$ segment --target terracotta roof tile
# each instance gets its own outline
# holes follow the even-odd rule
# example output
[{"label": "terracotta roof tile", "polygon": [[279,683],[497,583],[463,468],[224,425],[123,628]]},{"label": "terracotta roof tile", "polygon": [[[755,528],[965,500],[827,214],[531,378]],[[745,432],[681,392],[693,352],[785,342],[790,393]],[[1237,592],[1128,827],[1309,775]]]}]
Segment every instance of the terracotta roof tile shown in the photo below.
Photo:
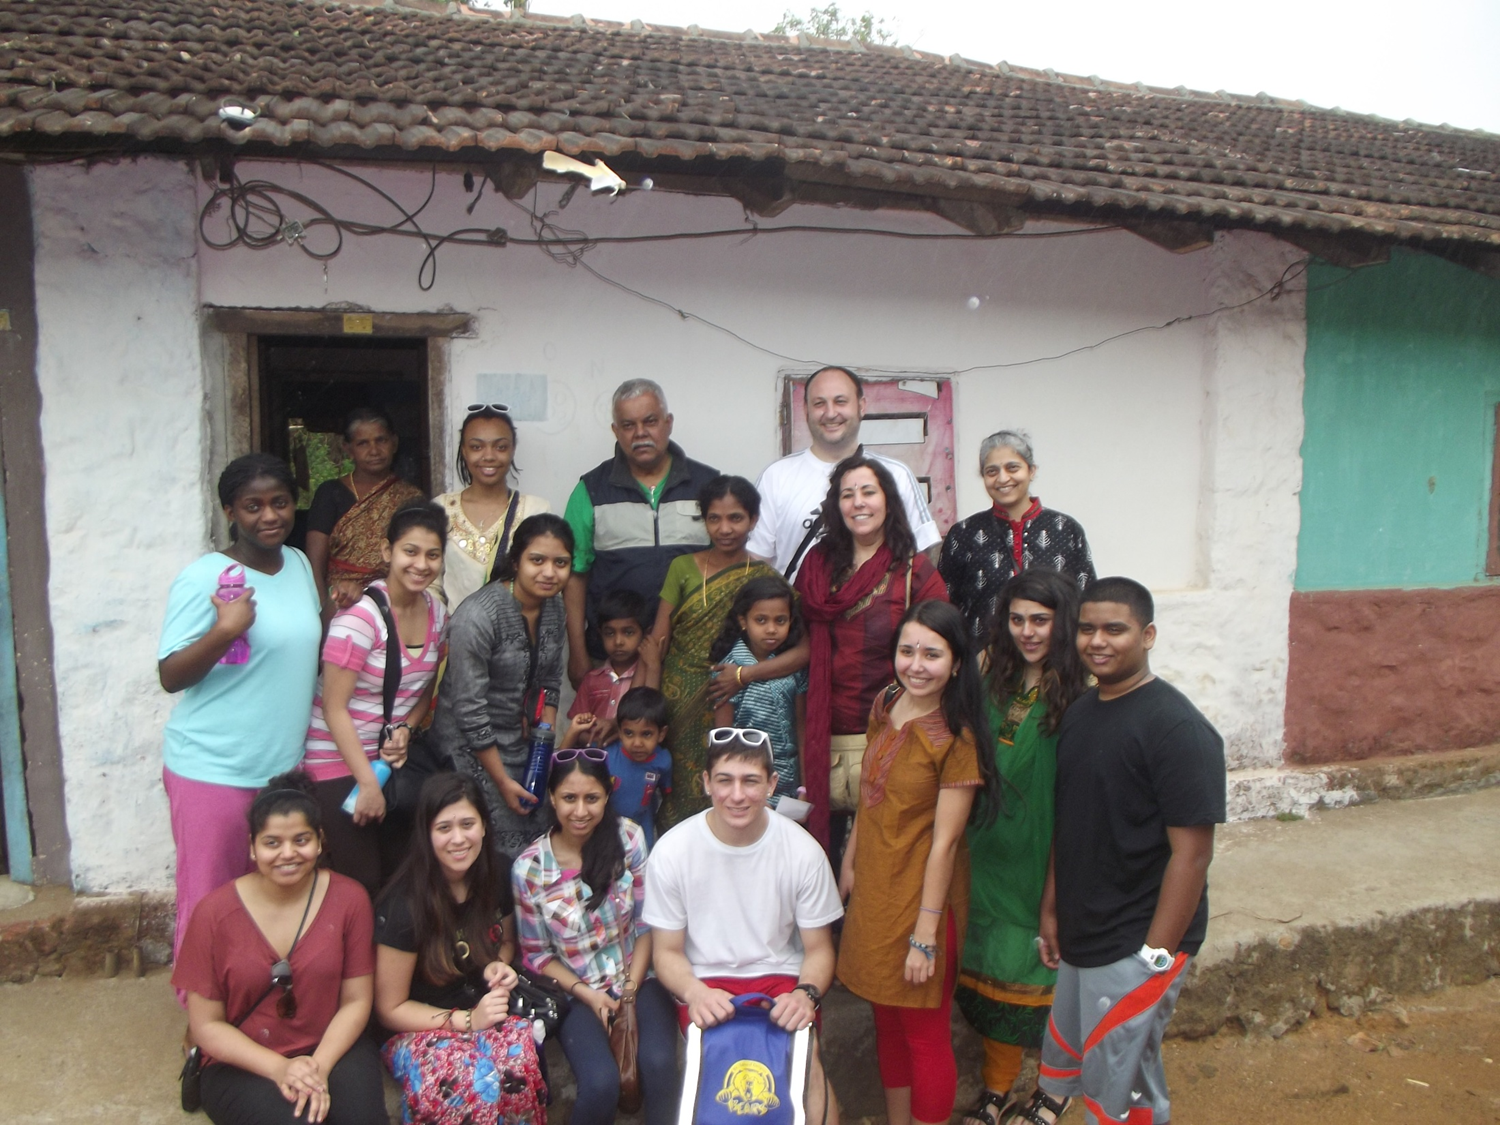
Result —
[{"label": "terracotta roof tile", "polygon": [[[477,12],[433,0],[406,0],[402,7],[284,0],[0,0],[0,148],[58,151],[211,147],[251,151],[355,149],[437,154],[561,151],[614,158],[627,170],[666,160],[676,169],[719,171],[726,160],[757,162],[790,179],[890,192],[981,199],[1030,211],[1119,219],[1181,218],[1203,223],[1379,237],[1495,250],[1500,247],[1500,137],[1321,110],[1261,95],[1243,98],[1073,78],[893,48],[574,20]],[[261,116],[244,129],[218,119],[225,101],[257,105]]]}]

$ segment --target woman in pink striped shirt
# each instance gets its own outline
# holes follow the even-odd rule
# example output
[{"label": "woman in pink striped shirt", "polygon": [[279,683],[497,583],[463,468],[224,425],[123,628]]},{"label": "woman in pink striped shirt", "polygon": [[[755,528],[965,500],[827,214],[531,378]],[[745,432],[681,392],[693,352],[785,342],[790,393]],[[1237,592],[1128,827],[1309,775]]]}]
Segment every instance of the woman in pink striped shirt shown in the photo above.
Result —
[{"label": "woman in pink striped shirt", "polygon": [[[386,803],[372,765],[379,758],[398,769],[405,763],[411,732],[426,717],[446,638],[447,610],[428,588],[441,572],[447,525],[447,515],[435,504],[419,500],[401,507],[391,518],[383,553],[390,574],[368,586],[365,596],[333,618],[322,650],[322,671],[305,744],[304,769],[312,776],[324,819],[327,866],[361,883],[373,898],[385,877],[378,830],[386,815]],[[401,678],[391,716],[391,727],[382,745],[384,675],[393,649],[401,663]],[[386,599],[398,634],[392,641],[372,593]],[[357,784],[358,793],[352,815],[342,810],[342,804]]]}]

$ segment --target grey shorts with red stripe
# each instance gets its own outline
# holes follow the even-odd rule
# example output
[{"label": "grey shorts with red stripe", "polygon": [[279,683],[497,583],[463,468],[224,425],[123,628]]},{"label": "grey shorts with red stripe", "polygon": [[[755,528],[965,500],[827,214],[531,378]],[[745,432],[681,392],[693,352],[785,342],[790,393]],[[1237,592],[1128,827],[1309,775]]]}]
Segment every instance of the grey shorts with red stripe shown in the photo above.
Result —
[{"label": "grey shorts with red stripe", "polygon": [[1170,1105],[1161,1058],[1161,1043],[1192,958],[1180,952],[1166,971],[1155,973],[1136,955],[1096,968],[1079,968],[1061,963],[1048,1028],[1043,1040],[1039,1086],[1053,1097],[1083,1098],[1088,1121],[1101,1125],[1112,1122],[1128,1125],[1162,1125],[1170,1120]]}]

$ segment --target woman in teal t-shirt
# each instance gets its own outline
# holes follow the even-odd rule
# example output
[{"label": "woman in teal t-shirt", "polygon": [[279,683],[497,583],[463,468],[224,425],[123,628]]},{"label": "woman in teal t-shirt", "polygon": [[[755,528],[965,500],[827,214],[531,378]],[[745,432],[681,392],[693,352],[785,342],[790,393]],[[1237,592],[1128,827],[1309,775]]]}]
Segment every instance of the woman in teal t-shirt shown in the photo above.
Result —
[{"label": "woman in teal t-shirt", "polygon": [[[295,482],[285,462],[267,454],[249,454],[232,461],[219,477],[218,494],[231,530],[230,548],[201,557],[182,571],[171,587],[158,654],[159,679],[166,692],[182,694],[164,730],[163,776],[177,853],[175,957],[194,907],[207,893],[253,869],[245,846],[246,814],[256,792],[273,776],[293,769],[301,759],[316,681],[321,634],[320,603],[308,560],[299,550],[283,547],[295,515]],[[243,593],[229,601],[217,596],[224,584],[242,584]]]}]

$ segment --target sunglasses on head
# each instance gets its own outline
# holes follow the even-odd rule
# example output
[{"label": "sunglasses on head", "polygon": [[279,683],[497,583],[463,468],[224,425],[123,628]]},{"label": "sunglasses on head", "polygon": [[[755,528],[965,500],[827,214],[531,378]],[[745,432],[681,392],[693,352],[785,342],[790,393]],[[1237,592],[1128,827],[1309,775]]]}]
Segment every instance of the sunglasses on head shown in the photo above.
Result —
[{"label": "sunglasses on head", "polygon": [[596,762],[607,762],[608,754],[604,749],[593,747],[584,747],[580,748],[567,748],[553,752],[552,763],[564,763],[579,757]]},{"label": "sunglasses on head", "polygon": [[293,989],[292,969],[288,959],[281,959],[271,966],[271,982],[273,986],[282,989],[282,994],[277,1000],[275,1008],[278,1017],[285,1019],[295,1018],[297,1011],[297,1003]]},{"label": "sunglasses on head", "polygon": [[466,412],[467,415],[473,415],[488,410],[503,414],[509,414],[509,409],[508,405],[501,403],[475,403],[467,405]]},{"label": "sunglasses on head", "polygon": [[764,731],[755,728],[715,727],[708,732],[709,746],[715,746],[737,741],[745,746],[756,747],[769,744],[770,736]]}]

